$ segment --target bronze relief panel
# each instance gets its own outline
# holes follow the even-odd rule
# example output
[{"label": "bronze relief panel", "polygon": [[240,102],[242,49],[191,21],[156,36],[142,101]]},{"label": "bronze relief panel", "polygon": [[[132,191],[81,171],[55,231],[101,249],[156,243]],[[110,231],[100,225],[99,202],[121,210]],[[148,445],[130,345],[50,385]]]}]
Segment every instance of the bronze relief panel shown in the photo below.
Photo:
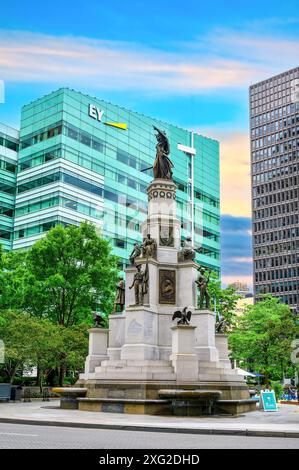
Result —
[{"label": "bronze relief panel", "polygon": [[172,270],[160,269],[159,272],[159,304],[176,304],[176,271]]}]

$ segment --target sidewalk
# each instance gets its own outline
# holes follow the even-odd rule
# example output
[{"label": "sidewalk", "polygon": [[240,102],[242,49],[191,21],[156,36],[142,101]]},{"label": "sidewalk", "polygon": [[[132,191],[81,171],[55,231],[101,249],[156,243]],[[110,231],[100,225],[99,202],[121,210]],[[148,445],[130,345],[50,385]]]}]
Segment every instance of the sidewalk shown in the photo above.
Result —
[{"label": "sidewalk", "polygon": [[47,402],[36,401],[29,403],[0,403],[0,422],[8,422],[22,424],[31,424],[87,428],[98,428],[149,431],[208,434],[223,434],[255,436],[299,438],[299,407],[292,405],[281,405],[278,412],[268,413],[256,411],[236,417],[229,416],[201,417],[190,417],[158,416],[91,412],[72,410],[59,410],[59,400]]}]

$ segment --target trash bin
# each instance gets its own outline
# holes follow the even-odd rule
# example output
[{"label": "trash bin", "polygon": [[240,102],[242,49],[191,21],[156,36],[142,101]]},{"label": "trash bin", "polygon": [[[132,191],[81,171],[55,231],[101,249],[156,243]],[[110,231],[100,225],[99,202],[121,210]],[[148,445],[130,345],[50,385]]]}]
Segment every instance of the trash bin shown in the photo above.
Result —
[{"label": "trash bin", "polygon": [[21,401],[21,395],[22,387],[20,386],[12,386],[11,390],[10,399],[12,401]]}]

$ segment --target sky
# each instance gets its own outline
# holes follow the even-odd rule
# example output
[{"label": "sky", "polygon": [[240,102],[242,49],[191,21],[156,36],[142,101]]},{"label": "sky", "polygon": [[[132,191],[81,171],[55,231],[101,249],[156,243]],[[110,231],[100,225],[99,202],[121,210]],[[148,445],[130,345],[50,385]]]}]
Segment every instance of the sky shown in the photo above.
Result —
[{"label": "sky", "polygon": [[0,121],[19,128],[20,110],[22,105],[62,86],[68,86],[124,106],[130,109],[197,131],[220,141],[221,159],[222,268],[223,284],[238,280],[252,284],[249,142],[248,121],[248,87],[254,83],[299,65],[299,22],[298,3],[294,0],[271,0],[243,2],[238,1],[162,0],[141,1],[133,0],[89,0],[83,1],[71,0],[45,2],[25,0],[1,0],[0,21],[0,80],[4,80],[5,100],[0,106]]}]

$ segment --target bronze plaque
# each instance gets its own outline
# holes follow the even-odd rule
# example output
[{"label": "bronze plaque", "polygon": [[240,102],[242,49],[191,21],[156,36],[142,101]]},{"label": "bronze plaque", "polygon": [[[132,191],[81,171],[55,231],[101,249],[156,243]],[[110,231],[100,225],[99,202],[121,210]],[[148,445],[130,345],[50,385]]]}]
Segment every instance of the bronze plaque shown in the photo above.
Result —
[{"label": "bronze plaque", "polygon": [[168,270],[161,269],[159,272],[159,304],[176,304],[176,271],[172,270]]},{"label": "bronze plaque", "polygon": [[173,232],[174,234],[173,226],[169,224],[170,225],[160,225],[159,241],[159,245],[162,246],[174,247],[174,237]]}]

